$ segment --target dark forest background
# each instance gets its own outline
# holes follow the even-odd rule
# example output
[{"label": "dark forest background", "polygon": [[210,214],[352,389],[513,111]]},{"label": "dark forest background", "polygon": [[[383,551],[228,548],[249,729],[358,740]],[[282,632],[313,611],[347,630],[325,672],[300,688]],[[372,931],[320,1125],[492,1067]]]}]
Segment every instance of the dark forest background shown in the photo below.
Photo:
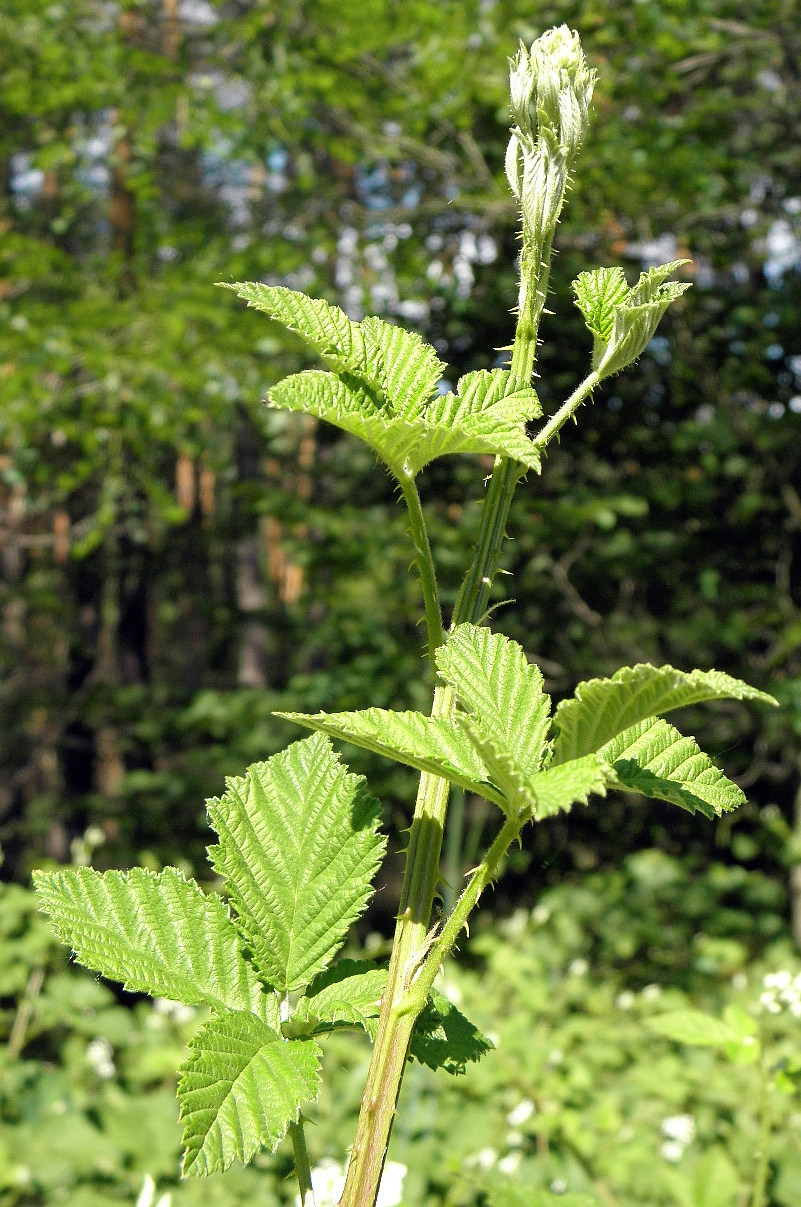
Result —
[{"label": "dark forest background", "polygon": [[[507,0],[365,1],[146,0],[136,3],[6,1],[0,21],[0,710],[0,832],[4,879],[26,883],[32,866],[48,859],[109,866],[177,864],[206,878],[204,801],[231,775],[300,736],[271,711],[425,706],[429,695],[410,546],[390,481],[365,448],[333,430],[261,405],[270,384],[307,363],[301,346],[212,284],[245,278],[284,284],[339,302],[354,318],[373,312],[421,331],[457,375],[494,364],[512,336],[516,216],[503,176],[508,55],[557,21],[577,28],[599,77],[593,128],[561,228],[537,383],[547,415],[583,377],[590,349],[568,286],[582,268],[620,262],[631,276],[653,263],[688,255],[694,288],[669,314],[638,365],[607,384],[516,498],[497,603],[493,624],[523,643],[557,698],[584,678],[641,660],[724,669],[780,696],[781,712],[723,706],[692,716],[691,730],[748,792],[749,806],[715,826],[620,797],[540,827],[495,896],[496,909],[648,845],[702,869],[712,858],[759,869],[791,888],[801,859],[801,584],[801,143],[801,24],[792,0],[533,3]],[[465,457],[436,463],[420,482],[448,601],[453,598],[477,522],[486,464]],[[394,848],[411,812],[413,776],[355,754],[384,803]],[[458,802],[447,847],[449,880],[470,864],[486,817],[470,799]],[[392,864],[372,924],[394,909]]]}]

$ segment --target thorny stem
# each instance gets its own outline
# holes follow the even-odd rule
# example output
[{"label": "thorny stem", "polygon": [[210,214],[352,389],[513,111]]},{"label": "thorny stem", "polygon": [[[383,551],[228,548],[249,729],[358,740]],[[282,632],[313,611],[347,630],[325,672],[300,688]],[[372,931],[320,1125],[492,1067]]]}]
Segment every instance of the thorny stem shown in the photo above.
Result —
[{"label": "thorny stem", "polygon": [[[424,772],[421,777],[410,835],[405,874],[387,982],[372,1057],[340,1207],[374,1207],[415,1020],[426,1001],[410,988],[434,940],[429,928],[439,874],[439,863],[449,791],[448,781]],[[476,550],[455,605],[451,625],[482,620],[497,567],[514,490],[521,475],[520,465],[498,456],[488,486]],[[523,385],[529,386],[536,354],[537,332],[543,305],[547,267],[541,260],[537,280],[544,293],[530,305],[521,298],[512,356],[512,371]],[[451,716],[456,703],[449,688],[436,687],[431,716]],[[413,534],[419,500],[415,489],[410,514]],[[464,892],[480,894],[483,883],[473,880]],[[427,538],[419,544],[428,551],[422,560],[429,566],[430,553]],[[516,835],[504,836],[504,851]],[[453,938],[454,942],[465,921],[460,920]],[[418,515],[425,533],[422,512]]]},{"label": "thorny stem", "polygon": [[300,1207],[316,1207],[315,1198],[311,1179],[311,1175],[302,1114],[296,1123],[289,1123],[289,1132],[293,1147],[296,1175],[300,1193]]},{"label": "thorny stem", "polygon": [[404,473],[398,479],[407,506],[410,530],[415,552],[423,594],[428,638],[428,655],[434,667],[434,651],[443,643],[444,638],[435,567],[420,499],[413,475]]},{"label": "thorny stem", "polygon": [[554,437],[571,416],[573,416],[580,405],[589,395],[601,379],[599,374],[595,371],[590,373],[587,377],[554,414],[534,437],[534,444],[543,448]]},{"label": "thorny stem", "polygon": [[770,1169],[769,1156],[769,1144],[772,1125],[772,1113],[770,1095],[770,1080],[763,1053],[760,1060],[759,1129],[756,1173],[749,1207],[765,1207],[767,1182]]}]

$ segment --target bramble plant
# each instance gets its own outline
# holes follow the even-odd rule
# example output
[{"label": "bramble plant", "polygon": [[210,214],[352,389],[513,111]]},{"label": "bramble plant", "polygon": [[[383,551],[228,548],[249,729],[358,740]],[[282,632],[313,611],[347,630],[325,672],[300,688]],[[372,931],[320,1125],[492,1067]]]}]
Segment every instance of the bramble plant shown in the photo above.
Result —
[{"label": "bramble plant", "polygon": [[[580,685],[553,711],[540,674],[519,645],[483,626],[514,489],[527,470],[539,471],[549,444],[603,379],[624,369],[644,351],[666,309],[689,285],[670,280],[684,260],[652,268],[630,288],[620,267],[583,272],[574,283],[575,297],[593,339],[591,372],[532,437],[528,425],[542,416],[532,381],[556,224],[587,127],[594,82],[576,34],[563,27],[551,30],[511,60],[511,128],[506,174],[520,210],[522,239],[517,321],[509,368],[467,373],[451,393],[438,389],[444,365],[420,337],[373,316],[355,323],[336,307],[293,290],[260,284],[228,285],[244,300],[305,340],[328,368],[295,374],[269,391],[272,407],[307,412],[365,440],[395,478],[405,501],[423,595],[428,653],[436,679],[430,715],[373,708],[337,714],[279,714],[315,732],[228,782],[224,795],[209,802],[209,820],[219,839],[210,850],[211,865],[227,886],[228,904],[173,869],[99,873],[87,868],[35,873],[36,888],[54,929],[84,964],[134,990],[210,1008],[181,1070],[179,1086],[187,1175],[206,1175],[291,1138],[302,1207],[315,1204],[304,1130],[304,1110],[317,1096],[321,1040],[335,1029],[364,1029],[373,1040],[373,1052],[340,1207],[374,1207],[405,1066],[410,1058],[456,1074],[493,1046],[433,985],[484,890],[527,825],[619,788],[713,817],[742,803],[743,795],[695,744],[662,718],[670,710],[709,699],[774,700],[724,673],[638,665]],[[378,828],[380,806],[334,753],[332,738],[362,747],[421,771],[394,942],[388,969],[364,960],[333,960],[350,926],[367,905],[385,845]],[[416,476],[435,458],[454,453],[494,454],[478,539],[446,632]],[[498,832],[448,916],[431,923],[450,784],[491,800],[501,810]]]}]

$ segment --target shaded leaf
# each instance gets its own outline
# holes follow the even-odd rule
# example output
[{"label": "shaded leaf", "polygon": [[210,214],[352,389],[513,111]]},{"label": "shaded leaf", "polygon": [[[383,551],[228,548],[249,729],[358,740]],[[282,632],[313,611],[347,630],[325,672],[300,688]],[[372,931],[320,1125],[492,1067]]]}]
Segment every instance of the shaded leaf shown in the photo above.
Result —
[{"label": "shaded leaf", "polygon": [[418,1018],[411,1041],[410,1052],[413,1057],[433,1070],[441,1068],[454,1075],[465,1073],[466,1063],[477,1061],[495,1045],[459,1011],[457,1007],[437,991],[433,990],[425,1007]]},{"label": "shaded leaf", "polygon": [[388,971],[369,961],[341,960],[316,976],[298,1002],[292,1017],[282,1028],[284,1034],[289,1036],[321,1029],[331,1029],[339,1025],[359,1025],[373,1038]]}]

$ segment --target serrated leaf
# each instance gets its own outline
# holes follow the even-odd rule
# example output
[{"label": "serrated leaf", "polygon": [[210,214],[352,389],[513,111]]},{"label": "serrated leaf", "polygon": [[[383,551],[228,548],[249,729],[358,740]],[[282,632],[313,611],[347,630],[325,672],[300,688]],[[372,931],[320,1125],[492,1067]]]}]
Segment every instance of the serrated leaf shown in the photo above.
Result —
[{"label": "serrated leaf", "polygon": [[700,749],[694,739],[683,735],[662,719],[650,718],[629,728],[600,749],[599,754],[612,765],[622,788],[656,799],[661,799],[694,813],[699,812],[710,818],[732,810],[746,801],[743,791],[725,776]]},{"label": "serrated leaf", "polygon": [[325,1029],[334,1029],[338,1025],[359,1025],[373,1038],[387,978],[387,970],[367,961],[341,960],[315,977],[298,1003],[291,1018],[282,1028],[284,1034],[290,1036]]},{"label": "serrated leaf", "polygon": [[526,434],[521,411],[532,407],[530,392],[522,392],[522,399],[510,394],[485,410],[477,406],[466,414],[462,401],[452,395],[436,398],[419,414],[413,417],[395,413],[378,395],[356,377],[311,370],[287,378],[270,389],[269,402],[277,408],[310,413],[364,440],[386,464],[396,477],[415,475],[436,457],[460,453],[480,453],[509,456],[529,468],[540,469],[540,454]]},{"label": "serrated leaf", "polygon": [[240,925],[255,963],[271,985],[281,992],[302,988],[329,963],[353,921],[361,914],[372,892],[371,881],[381,861],[385,844],[377,829],[381,806],[365,792],[363,778],[348,773],[323,735],[315,734],[262,763],[251,766],[245,776],[227,780],[226,794],[208,802],[210,820],[221,841],[209,851],[214,867],[226,880]]},{"label": "serrated leaf", "polygon": [[550,754],[547,734],[550,723],[550,700],[543,690],[542,674],[536,666],[528,663],[524,652],[518,644],[503,636],[471,624],[461,624],[454,629],[443,646],[436,651],[436,663],[441,676],[452,688],[463,707],[478,719],[484,732],[500,749],[510,755],[527,778],[537,773],[548,759]]},{"label": "serrated leaf", "polygon": [[582,272],[572,283],[576,304],[580,310],[591,333],[606,345],[612,333],[615,307],[622,303],[629,295],[629,288],[622,267],[604,267]]},{"label": "serrated leaf", "polygon": [[573,284],[576,301],[594,338],[592,366],[603,378],[617,373],[639,357],[652,337],[667,307],[690,287],[689,283],[670,282],[666,279],[688,260],[677,260],[642,273],[635,287],[628,288],[621,268],[602,268],[580,274]]},{"label": "serrated leaf", "polygon": [[301,1104],[317,1097],[320,1050],[311,1038],[287,1041],[251,1014],[229,1012],[213,1018],[199,1029],[190,1044],[191,1054],[182,1067],[178,1090],[184,1133],[184,1176],[203,1176],[226,1169],[237,1159],[246,1164],[262,1146],[274,1151],[290,1123],[297,1120]]},{"label": "serrated leaf", "polygon": [[360,325],[368,350],[374,364],[378,365],[378,377],[383,393],[397,417],[414,420],[418,417],[437,390],[437,385],[446,366],[439,360],[434,349],[417,334],[373,316],[365,319]]},{"label": "serrated leaf", "polygon": [[410,1055],[433,1070],[441,1068],[454,1075],[464,1074],[467,1062],[476,1062],[495,1045],[458,1010],[456,1006],[436,990],[432,990],[427,1003],[417,1021],[410,1045]]},{"label": "serrated leaf", "polygon": [[554,763],[560,763],[598,749],[622,730],[640,721],[684,706],[709,700],[731,698],[777,704],[772,697],[722,672],[696,670],[686,673],[667,665],[657,668],[647,663],[622,668],[610,678],[585,681],[577,686],[574,696],[558,704],[554,717],[556,736],[554,744]]},{"label": "serrated leaf", "polygon": [[500,803],[497,792],[487,783],[487,770],[455,720],[448,718],[433,718],[417,712],[398,712],[376,708],[352,712],[307,714],[279,712],[275,715],[423,771],[441,776],[466,789]]},{"label": "serrated leaf", "polygon": [[172,867],[156,874],[137,867],[128,872],[108,871],[102,874],[88,867],[33,873],[41,907],[48,913],[55,933],[75,951],[77,959],[89,968],[123,984],[124,988],[191,1004],[207,1004],[215,1009],[253,1010],[264,1014],[269,997],[259,984],[256,973],[240,952],[237,931],[220,896],[204,894],[197,884]]},{"label": "serrated leaf", "polygon": [[370,382],[378,383],[378,370],[367,350],[364,333],[360,324],[349,319],[339,307],[282,286],[270,286],[260,283],[239,282],[235,283],[220,283],[221,287],[232,290],[251,307],[263,312],[290,331],[299,336],[330,366],[340,371],[352,373]]},{"label": "serrated leaf", "polygon": [[525,772],[519,765],[513,755],[501,748],[478,719],[472,716],[460,715],[458,720],[475,747],[503,798],[499,803],[508,816],[516,816],[524,822],[530,819],[539,820],[570,809],[575,803],[587,804],[590,793],[604,796],[608,787],[618,784],[617,774],[598,754],[592,754],[556,767],[550,767],[532,775]]}]

